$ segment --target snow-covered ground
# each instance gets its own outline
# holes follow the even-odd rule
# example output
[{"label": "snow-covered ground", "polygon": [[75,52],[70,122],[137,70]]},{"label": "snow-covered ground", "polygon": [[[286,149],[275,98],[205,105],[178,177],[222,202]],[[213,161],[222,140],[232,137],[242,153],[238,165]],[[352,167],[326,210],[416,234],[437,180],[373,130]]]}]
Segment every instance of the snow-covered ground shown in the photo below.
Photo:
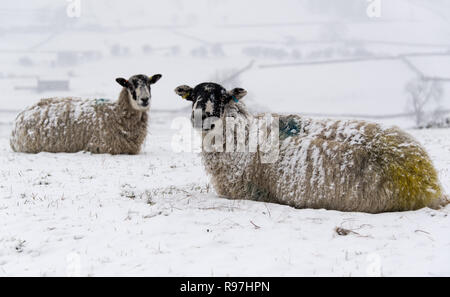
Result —
[{"label": "snow-covered ground", "polygon": [[[403,115],[408,112],[405,85],[419,75],[441,79],[444,94],[439,103],[443,110],[450,109],[450,58],[449,3],[445,1],[406,0],[382,1],[382,16],[369,19],[366,14],[367,1],[350,0],[344,5],[333,0],[286,0],[272,1],[250,0],[171,0],[163,1],[131,0],[124,6],[121,0],[82,1],[81,18],[67,19],[66,2],[17,0],[0,4],[0,251],[0,275],[91,275],[208,276],[317,275],[450,276],[450,206],[443,209],[372,215],[321,210],[300,210],[280,205],[249,201],[232,201],[218,197],[210,185],[196,153],[176,153],[171,145],[177,130],[171,129],[173,118],[189,115],[180,111],[190,106],[172,92],[177,85],[222,80],[251,64],[229,87],[244,87],[249,93],[245,100],[252,110],[330,116],[372,118],[404,128],[422,142],[435,163],[445,190],[450,194],[450,129],[413,130],[414,118]],[[113,80],[117,77],[128,77],[138,73],[163,73],[163,78],[153,87],[150,132],[143,152],[136,156],[91,155],[86,153],[29,155],[13,153],[8,145],[11,125],[17,112],[44,97],[69,95],[91,98],[116,98],[121,87]],[[49,91],[38,93],[20,88],[36,86],[37,79],[70,80],[70,91]],[[352,231],[345,236],[337,234],[336,227]],[[396,55],[409,55],[406,62]],[[299,66],[279,64],[305,63]]]},{"label": "snow-covered ground", "polygon": [[[150,133],[143,153],[137,156],[92,155],[87,153],[30,155],[13,153],[9,147],[9,125],[0,125],[0,275],[75,275],[220,276],[300,276],[321,275],[350,276],[378,275],[389,276],[411,275],[420,276],[450,276],[450,206],[440,210],[425,209],[408,212],[378,214],[348,213],[324,210],[296,209],[287,206],[251,201],[238,201],[219,198],[209,184],[198,156],[193,153],[175,153],[170,149],[176,130],[170,128],[170,119],[182,115],[170,113],[153,113],[150,125]],[[446,191],[450,191],[450,129],[437,130],[415,130],[409,131],[424,143],[437,167]],[[336,234],[336,226],[355,232],[344,236]]]}]

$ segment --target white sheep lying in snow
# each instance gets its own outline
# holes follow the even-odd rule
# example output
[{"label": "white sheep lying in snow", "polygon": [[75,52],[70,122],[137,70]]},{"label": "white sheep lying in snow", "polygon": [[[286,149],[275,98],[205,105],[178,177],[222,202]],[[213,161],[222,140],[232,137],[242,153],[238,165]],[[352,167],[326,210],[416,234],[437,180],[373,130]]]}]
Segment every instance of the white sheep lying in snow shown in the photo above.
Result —
[{"label": "white sheep lying in snow", "polygon": [[93,153],[126,154],[138,154],[147,134],[148,113],[151,101],[151,84],[156,83],[162,76],[158,74],[151,77],[144,75],[136,75],[127,80],[123,78],[115,79],[123,88],[116,102],[110,102],[103,99],[89,100],[84,100],[76,98],[55,98],[43,99],[38,103],[20,113],[16,118],[10,141],[11,147],[16,152],[34,153],[45,152],[70,152],[87,151]]},{"label": "white sheep lying in snow", "polygon": [[[234,199],[246,199],[266,201],[290,205],[299,208],[321,208],[345,211],[357,211],[373,213],[392,211],[412,210],[427,206],[435,208],[448,203],[439,182],[437,173],[429,157],[422,147],[409,135],[395,127],[384,128],[377,124],[362,121],[316,120],[293,115],[285,116],[273,115],[274,119],[279,118],[276,134],[279,141],[269,150],[278,154],[272,162],[261,162],[267,150],[261,151],[261,144],[257,147],[256,152],[249,150],[242,152],[227,152],[228,140],[220,143],[213,151],[202,150],[202,159],[207,172],[211,175],[213,186],[219,195]],[[246,91],[239,88],[227,91],[221,86],[213,83],[203,83],[194,88],[184,85],[176,88],[174,92],[193,103],[192,122],[196,122],[195,113],[200,114],[200,123],[203,122],[203,141],[211,139],[210,134],[216,129],[221,133],[226,131],[226,123],[230,121],[247,123],[244,132],[245,143],[249,144],[250,127],[263,116],[255,116],[250,114],[240,99],[246,95]],[[213,117],[215,126],[205,125],[206,121]]]}]

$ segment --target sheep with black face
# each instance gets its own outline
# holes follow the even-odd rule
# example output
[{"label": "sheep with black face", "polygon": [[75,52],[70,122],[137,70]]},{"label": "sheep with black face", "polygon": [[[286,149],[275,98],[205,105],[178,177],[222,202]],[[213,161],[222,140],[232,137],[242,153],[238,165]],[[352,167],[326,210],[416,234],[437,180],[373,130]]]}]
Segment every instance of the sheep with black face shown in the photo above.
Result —
[{"label": "sheep with black face", "polygon": [[22,112],[17,116],[10,140],[11,148],[17,152],[33,153],[46,152],[64,152],[71,153],[81,151],[95,153],[122,154],[138,154],[147,135],[148,113],[151,103],[151,85],[155,83],[162,77],[159,73],[150,77],[145,75],[135,75],[127,79],[118,77],[116,81],[123,87],[116,103],[103,99],[86,100],[72,97],[43,99],[36,104]]},{"label": "sheep with black face", "polygon": [[[283,116],[275,114],[252,115],[241,100],[248,92],[239,88],[228,91],[218,84],[212,83],[202,83],[194,88],[184,85],[177,87],[174,91],[183,98],[192,102],[192,122],[197,128],[202,129],[203,140],[208,139],[208,134],[216,129],[220,132],[226,132],[227,121],[246,122],[245,143],[250,144],[251,128],[257,122],[269,115],[278,122],[276,129],[278,141],[271,148],[279,154],[272,162],[261,162],[263,154],[259,143],[256,150],[230,152],[227,148],[228,140],[215,147],[215,151],[203,150],[201,154],[206,171],[211,176],[213,186],[219,195],[233,199],[249,199],[290,205],[297,208],[321,208],[344,211],[356,211],[372,213],[412,210],[427,207],[437,208],[448,203],[448,199],[444,194],[435,169],[427,153],[413,137],[396,127],[383,127],[374,123],[352,120],[317,120],[294,115]],[[201,115],[201,120],[196,119],[196,115]]]}]

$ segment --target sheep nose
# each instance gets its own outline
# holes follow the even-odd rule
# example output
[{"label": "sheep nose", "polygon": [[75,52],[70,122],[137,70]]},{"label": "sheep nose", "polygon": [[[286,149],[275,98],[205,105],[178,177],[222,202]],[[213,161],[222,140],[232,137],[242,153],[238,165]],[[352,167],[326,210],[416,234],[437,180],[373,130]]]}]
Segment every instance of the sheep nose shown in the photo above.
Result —
[{"label": "sheep nose", "polygon": [[147,106],[149,102],[149,98],[142,98],[141,100],[144,106]]}]

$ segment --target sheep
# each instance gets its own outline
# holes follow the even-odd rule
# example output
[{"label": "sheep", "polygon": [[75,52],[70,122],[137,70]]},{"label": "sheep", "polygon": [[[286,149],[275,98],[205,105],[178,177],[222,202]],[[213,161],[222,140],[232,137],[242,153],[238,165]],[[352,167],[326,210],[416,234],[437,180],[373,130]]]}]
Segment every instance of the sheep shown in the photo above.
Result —
[{"label": "sheep", "polygon": [[[384,127],[379,124],[353,120],[323,120],[306,118],[299,115],[251,114],[241,100],[247,93],[244,89],[238,88],[228,91],[218,84],[212,83],[202,83],[193,88],[183,84],[175,89],[176,94],[187,100],[192,102],[192,123],[197,130],[201,131],[203,141],[202,160],[207,173],[211,176],[211,182],[218,195],[230,199],[245,199],[269,202],[287,205],[297,208],[306,208],[373,213],[414,210],[425,207],[438,208],[448,203],[448,198],[444,194],[435,168],[426,152],[414,138],[396,127]],[[264,142],[258,142],[256,150],[249,150],[254,123],[267,122],[267,116],[275,123],[268,131],[276,136],[277,141],[266,149],[262,150]],[[242,151],[233,151],[227,150],[230,143],[233,148],[237,142],[233,134],[229,143],[230,134],[226,134],[225,144],[212,136],[229,131],[226,127],[230,121],[234,123],[244,123],[244,137],[246,150]],[[214,147],[206,149],[205,140],[210,141],[214,138]],[[263,157],[276,152],[276,157],[263,162]]]},{"label": "sheep", "polygon": [[86,100],[72,97],[62,98],[46,98],[18,114],[15,121],[10,140],[10,145],[13,151],[27,153],[50,152],[54,153],[61,152],[72,153],[82,151],[90,152],[96,154],[128,154],[132,155],[138,154],[147,134],[148,112],[151,104],[151,85],[157,82],[163,75],[157,74],[150,77],[141,74],[132,76],[128,80],[119,77],[115,80],[123,87],[116,103],[105,99]]}]

